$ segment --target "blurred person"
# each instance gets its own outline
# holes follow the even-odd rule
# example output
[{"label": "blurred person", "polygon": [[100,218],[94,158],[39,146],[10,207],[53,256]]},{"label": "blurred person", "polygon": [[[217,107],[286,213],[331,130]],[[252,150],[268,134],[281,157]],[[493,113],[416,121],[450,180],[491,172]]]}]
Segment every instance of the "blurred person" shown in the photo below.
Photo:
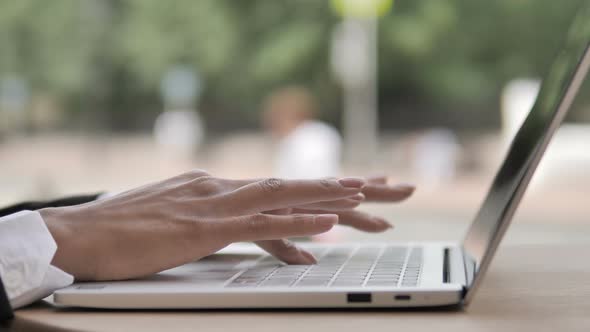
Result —
[{"label": "blurred person", "polygon": [[154,125],[154,137],[157,144],[164,152],[172,157],[191,157],[202,143],[205,136],[205,126],[197,106],[202,90],[203,82],[197,70],[191,66],[183,65],[176,65],[168,69],[161,82],[160,90],[165,109],[157,118]]},{"label": "blurred person", "polygon": [[434,189],[453,180],[456,175],[458,161],[460,153],[460,146],[456,135],[452,130],[445,128],[433,128],[424,131],[418,135],[414,144],[414,153],[412,163],[412,168],[421,180],[421,182],[426,184],[429,189]]},{"label": "blurred person", "polygon": [[365,178],[338,178],[311,180],[286,180],[274,178],[247,180],[234,180],[215,177],[202,170],[194,170],[166,180],[150,184],[115,195],[104,197],[98,195],[80,196],[49,202],[28,202],[0,209],[0,320],[12,318],[12,309],[24,306],[49,295],[55,290],[70,285],[74,280],[87,281],[121,280],[142,277],[194,261],[214,253],[233,242],[251,241],[279,259],[290,264],[316,264],[316,258],[285,238],[313,235],[329,231],[337,224],[347,225],[366,232],[382,232],[393,227],[387,220],[354,209],[364,201],[381,202],[399,202],[409,197],[415,188],[403,185],[389,185],[385,177]]},{"label": "blurred person", "polygon": [[279,177],[290,178],[302,178],[306,179],[335,176],[340,173],[341,152],[342,140],[337,130],[329,124],[317,120],[318,106],[312,94],[306,88],[298,86],[287,86],[271,92],[266,98],[263,104],[263,121],[266,128],[277,141],[277,148],[274,163],[274,174]]}]

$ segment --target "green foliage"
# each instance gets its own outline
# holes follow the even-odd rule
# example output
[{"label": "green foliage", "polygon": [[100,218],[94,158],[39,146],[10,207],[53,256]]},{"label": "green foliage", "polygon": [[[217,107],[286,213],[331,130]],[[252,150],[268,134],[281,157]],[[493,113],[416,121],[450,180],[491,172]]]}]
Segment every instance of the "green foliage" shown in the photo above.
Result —
[{"label": "green foliage", "polygon": [[32,0],[14,1],[0,1],[0,74],[17,74],[25,76],[37,86],[65,93],[73,92],[82,82],[92,49],[91,41],[85,39],[82,34],[84,19],[81,15],[79,2],[74,0],[49,2]]},{"label": "green foliage", "polygon": [[[225,118],[241,123],[254,123],[259,101],[274,86],[287,83],[304,83],[318,92],[327,115],[334,118],[338,106],[338,85],[330,74],[329,55],[332,29],[341,19],[332,11],[329,1],[306,0],[54,0],[0,0],[0,76],[15,74],[25,76],[36,90],[57,94],[66,101],[89,99],[95,108],[77,107],[80,112],[106,109],[121,121],[133,121],[133,117],[121,117],[115,114],[136,112],[149,104],[155,111],[159,84],[163,74],[171,66],[179,63],[193,65],[205,79],[204,108],[206,117],[213,120],[219,117],[214,110],[225,110]],[[484,104],[493,109],[502,85],[512,78],[521,76],[540,77],[558,48],[560,41],[579,2],[575,0],[447,0],[397,0],[390,13],[379,19],[379,67],[380,103],[384,105],[416,105],[416,109],[434,109],[438,112],[455,111],[456,105]],[[383,107],[382,112],[395,111],[395,107]]]},{"label": "green foliage", "polygon": [[168,1],[150,0],[131,0],[125,2],[125,16],[119,38],[120,45],[128,64],[137,75],[152,86],[158,83],[166,69],[179,62],[195,64],[205,75],[218,75],[231,60],[237,50],[238,27],[227,2],[212,0],[193,1],[189,0]]}]

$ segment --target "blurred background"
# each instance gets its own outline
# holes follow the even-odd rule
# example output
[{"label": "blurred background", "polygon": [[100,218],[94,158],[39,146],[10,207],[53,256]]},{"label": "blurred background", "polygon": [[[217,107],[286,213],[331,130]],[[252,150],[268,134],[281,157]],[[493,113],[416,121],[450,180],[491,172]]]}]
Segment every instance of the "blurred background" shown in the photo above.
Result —
[{"label": "blurred background", "polygon": [[[414,197],[401,205],[369,205],[364,208],[390,218],[398,228],[379,237],[399,240],[458,239],[480,204],[512,137],[535,98],[542,77],[558,49],[580,1],[574,0],[446,0],[251,0],[247,1],[215,0],[0,0],[0,206],[23,200],[52,198],[70,194],[103,191],[120,191],[196,168],[206,169],[217,176],[241,178],[272,176],[309,178],[334,175],[388,175],[393,182],[414,183],[418,188]],[[508,241],[527,243],[554,241],[590,240],[587,200],[590,192],[590,84],[586,83],[541,165],[521,207]],[[377,237],[345,231],[336,232],[336,238],[373,239]]]}]

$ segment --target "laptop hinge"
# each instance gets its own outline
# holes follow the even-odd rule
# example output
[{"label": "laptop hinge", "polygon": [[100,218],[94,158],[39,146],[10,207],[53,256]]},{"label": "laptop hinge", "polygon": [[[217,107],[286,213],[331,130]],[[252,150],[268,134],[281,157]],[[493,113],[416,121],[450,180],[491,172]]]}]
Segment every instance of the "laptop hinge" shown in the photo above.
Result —
[{"label": "laptop hinge", "polygon": [[476,268],[476,264],[470,257],[463,247],[462,249],[462,254],[464,267],[465,279],[465,284],[468,289],[473,281]]}]

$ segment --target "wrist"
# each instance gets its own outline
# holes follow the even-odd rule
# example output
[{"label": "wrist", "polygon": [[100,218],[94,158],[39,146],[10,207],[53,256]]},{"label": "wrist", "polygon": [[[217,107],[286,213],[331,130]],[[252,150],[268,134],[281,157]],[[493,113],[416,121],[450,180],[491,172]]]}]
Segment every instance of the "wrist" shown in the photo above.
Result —
[{"label": "wrist", "polygon": [[84,246],[84,241],[80,241],[80,234],[76,234],[75,228],[77,209],[74,207],[61,207],[57,208],[46,208],[38,210],[48,229],[57,245],[57,250],[50,264],[72,275],[77,279],[85,279],[89,278],[88,269],[88,265],[84,265],[86,248]]},{"label": "wrist", "polygon": [[68,225],[69,224],[68,219],[69,219],[67,213],[64,213],[64,208],[45,208],[37,211],[41,216],[44,222],[59,248],[61,244],[68,240],[70,231]]}]

